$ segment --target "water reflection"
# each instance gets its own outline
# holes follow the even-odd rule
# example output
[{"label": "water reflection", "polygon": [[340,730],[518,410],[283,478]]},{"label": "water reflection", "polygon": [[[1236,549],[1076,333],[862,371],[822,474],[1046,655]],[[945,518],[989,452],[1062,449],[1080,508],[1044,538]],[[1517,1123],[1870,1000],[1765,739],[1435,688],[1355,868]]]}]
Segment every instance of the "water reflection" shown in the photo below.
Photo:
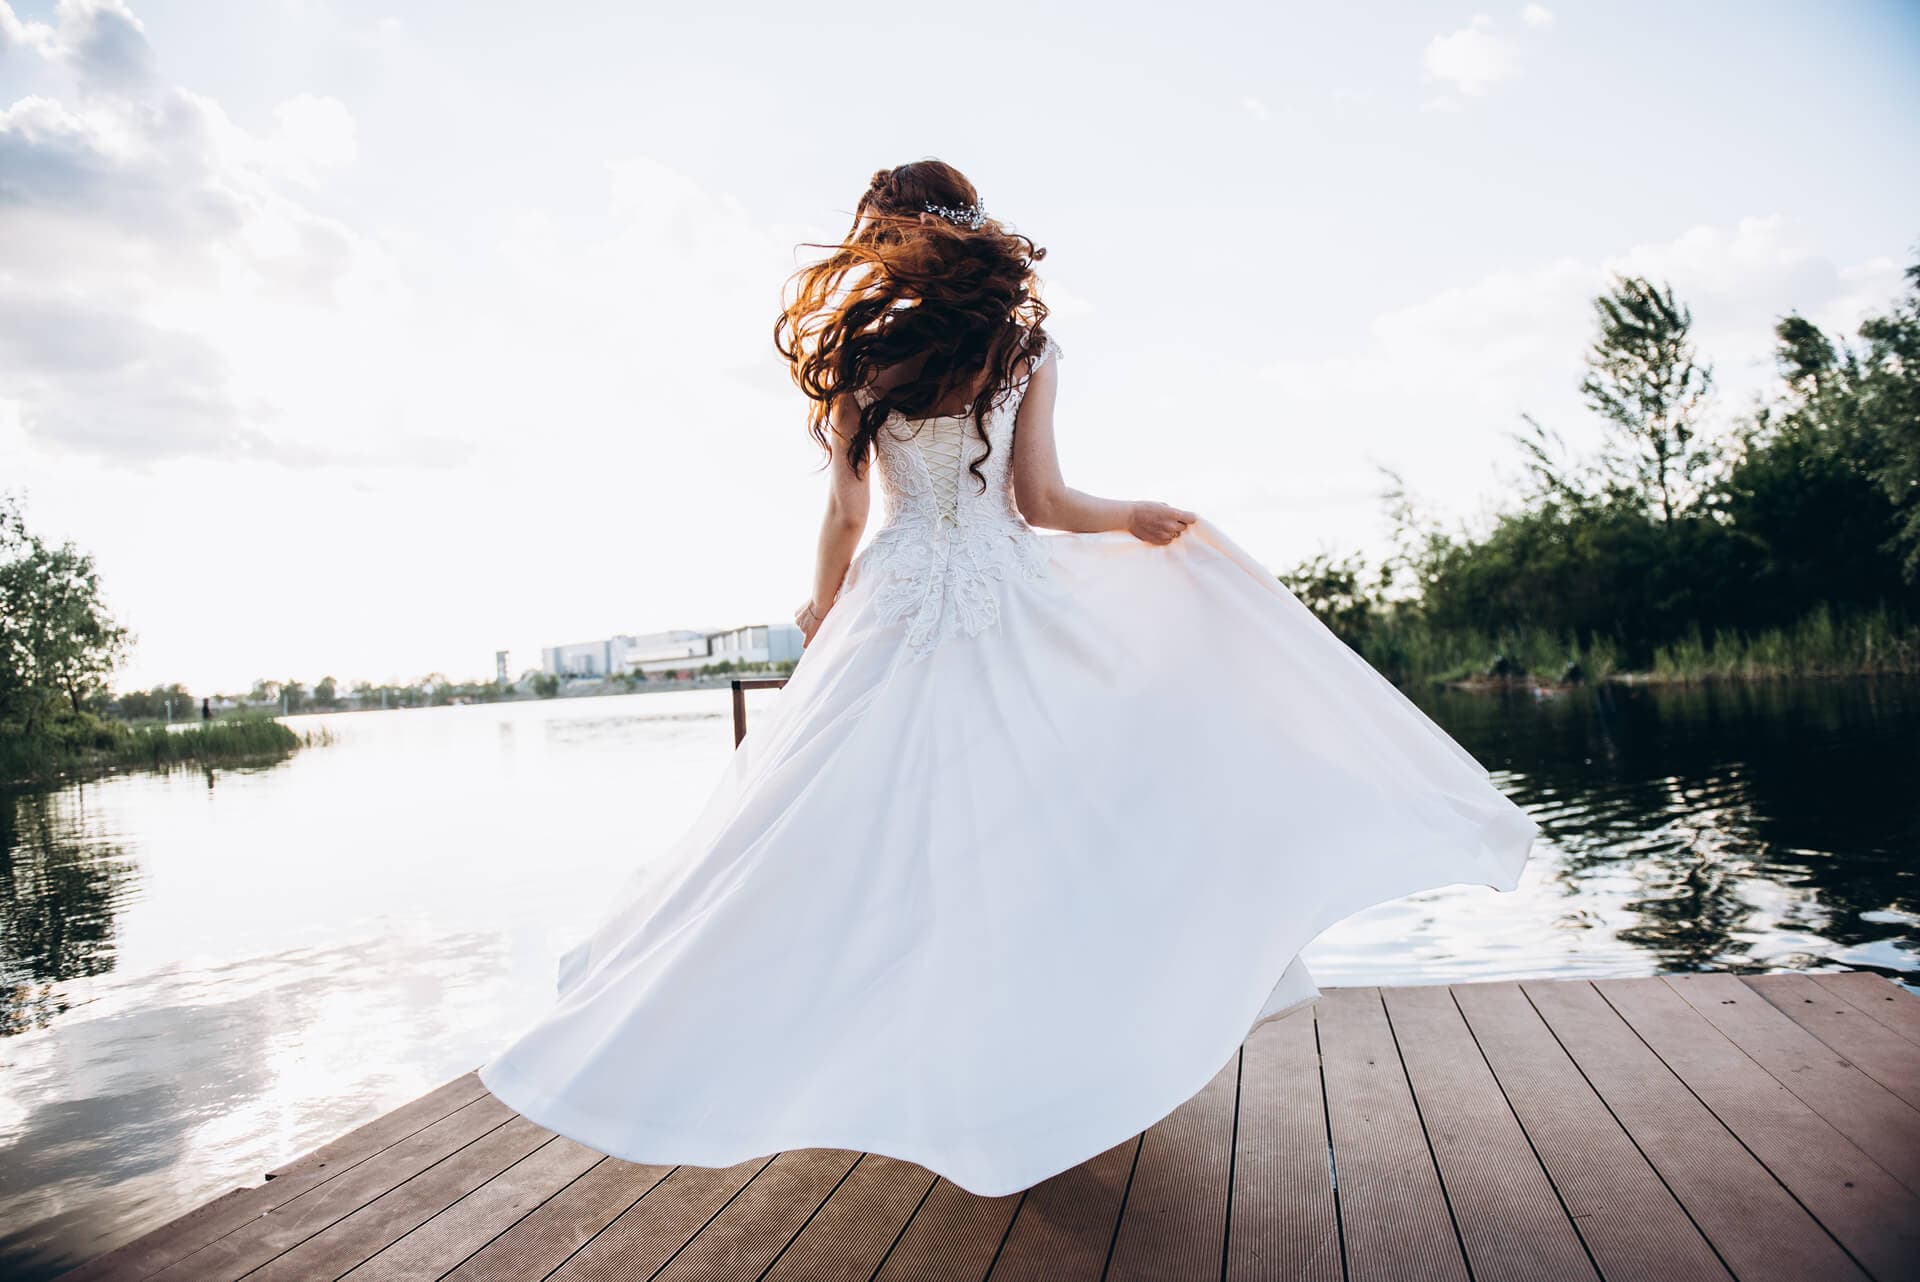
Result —
[{"label": "water reflection", "polygon": [[474,1067],[549,1001],[556,958],[597,916],[605,894],[688,823],[731,750],[726,694],[694,693],[323,717],[338,741],[273,769],[220,772],[216,783],[190,772],[123,775],[45,793],[0,796],[5,1028],[0,1044],[0,1277],[49,1278]]},{"label": "water reflection", "polygon": [[[184,967],[156,973],[118,989],[51,1037],[29,1043],[6,1063],[8,1094],[19,1109],[6,1123],[7,1162],[0,1183],[0,1260],[16,1274],[50,1275],[99,1249],[182,1213],[181,1188],[224,1188],[257,1181],[266,1171],[446,1079],[442,1056],[450,1050],[471,1058],[483,1053],[472,1032],[489,1024],[480,1010],[501,968],[501,941],[494,936],[455,936],[436,941],[367,939],[336,949],[295,951],[201,970]],[[371,973],[404,977],[373,1007],[356,998]]]},{"label": "water reflection", "polygon": [[1608,687],[1545,698],[1438,693],[1423,697],[1431,712],[1480,758],[1505,767],[1504,787],[1542,823],[1554,854],[1542,871],[1562,895],[1561,919],[1576,928],[1606,930],[1641,953],[1649,971],[1801,968],[1837,962],[1904,973],[1919,969],[1912,915],[1920,820],[1914,785],[1920,777],[1920,688],[1909,682],[1833,682],[1657,689]]},{"label": "water reflection", "polygon": [[[264,771],[121,776],[0,801],[0,1276],[47,1277],[225,1191],[476,1065],[548,1003],[556,957],[599,917],[607,893],[681,832],[704,801],[732,745],[724,692],[683,693],[319,717],[338,740]],[[1651,690],[1614,688],[1538,698],[1423,691],[1417,697],[1544,826],[1544,837],[1517,893],[1457,886],[1384,905],[1343,922],[1308,951],[1321,982],[1339,984],[1854,965],[1910,976],[1920,965],[1914,882],[1920,839],[1920,681]]]},{"label": "water reflection", "polygon": [[0,1037],[44,1027],[69,1007],[65,982],[102,975],[114,965],[114,905],[134,872],[134,863],[119,846],[87,823],[85,788],[76,787],[66,793],[9,795],[0,791]]}]

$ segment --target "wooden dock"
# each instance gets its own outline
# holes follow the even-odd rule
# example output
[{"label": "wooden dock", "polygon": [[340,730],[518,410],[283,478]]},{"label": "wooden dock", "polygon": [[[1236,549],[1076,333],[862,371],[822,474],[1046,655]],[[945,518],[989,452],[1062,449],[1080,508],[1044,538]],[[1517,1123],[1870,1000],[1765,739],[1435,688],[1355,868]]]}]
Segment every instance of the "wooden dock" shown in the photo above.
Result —
[{"label": "wooden dock", "polygon": [[1259,1028],[1209,1086],[1147,1132],[1023,1193],[992,1199],[971,1196],[917,1166],[874,1154],[796,1149],[722,1169],[635,1165],[604,1157],[517,1117],[468,1074],[66,1275],[71,1279],[408,1279],[1013,1280],[1353,1279],[1554,1282],[1565,1279],[1883,1280],[1920,1277],[1920,1000],[1880,977],[1859,972],[1330,989],[1317,1005]]}]

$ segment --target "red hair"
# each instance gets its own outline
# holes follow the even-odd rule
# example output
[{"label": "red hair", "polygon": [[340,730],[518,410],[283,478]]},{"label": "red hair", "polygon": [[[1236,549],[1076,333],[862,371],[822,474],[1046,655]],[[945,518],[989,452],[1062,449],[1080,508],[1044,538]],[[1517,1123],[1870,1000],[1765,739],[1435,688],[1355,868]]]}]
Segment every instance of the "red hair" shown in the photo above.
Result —
[{"label": "red hair", "polygon": [[[848,453],[850,468],[860,476],[880,427],[895,410],[909,418],[925,418],[957,395],[979,386],[969,414],[984,442],[986,413],[1014,385],[1016,369],[1044,349],[1047,308],[1038,295],[1034,267],[1046,250],[987,216],[975,227],[928,210],[981,210],[975,186],[952,166],[930,159],[876,172],[856,207],[854,223],[839,246],[810,245],[831,252],[790,279],[791,297],[774,328],[775,347],[789,361],[792,378],[809,400],[809,432],[831,458],[830,419],[836,396],[868,391]],[[878,372],[924,354],[927,359],[914,377],[887,388],[877,383]],[[985,484],[977,459],[970,469]]]}]

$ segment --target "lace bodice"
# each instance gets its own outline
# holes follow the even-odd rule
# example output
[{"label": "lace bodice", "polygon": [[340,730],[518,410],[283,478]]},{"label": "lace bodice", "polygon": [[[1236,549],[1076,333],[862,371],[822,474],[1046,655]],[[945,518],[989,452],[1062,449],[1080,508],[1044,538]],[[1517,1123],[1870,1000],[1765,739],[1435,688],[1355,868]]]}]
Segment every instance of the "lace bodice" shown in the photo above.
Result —
[{"label": "lace bodice", "polygon": [[[1014,501],[1011,468],[1014,425],[1025,390],[1024,379],[985,415],[988,451],[975,430],[971,413],[910,421],[895,412],[882,425],[875,441],[875,465],[888,508],[882,525],[851,567],[837,599],[867,577],[878,579],[873,606],[881,623],[907,622],[906,643],[914,655],[924,655],[955,637],[974,636],[999,620],[999,583],[1046,576],[1045,543],[1021,516]],[[1033,369],[1060,355],[1060,347],[1049,338]],[[985,454],[978,471],[986,483],[984,491],[970,466]]]}]

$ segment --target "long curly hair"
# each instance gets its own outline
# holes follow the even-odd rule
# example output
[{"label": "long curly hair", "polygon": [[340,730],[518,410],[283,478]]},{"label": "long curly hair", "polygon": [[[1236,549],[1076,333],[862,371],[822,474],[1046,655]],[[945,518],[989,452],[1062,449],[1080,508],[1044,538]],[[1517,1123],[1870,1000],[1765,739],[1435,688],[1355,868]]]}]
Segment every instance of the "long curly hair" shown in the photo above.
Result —
[{"label": "long curly hair", "polygon": [[[908,419],[928,417],[959,394],[972,394],[969,416],[990,454],[985,417],[1015,386],[1017,370],[1044,350],[1047,308],[1038,295],[1034,267],[1046,250],[988,215],[974,228],[928,209],[979,210],[981,201],[973,184],[957,169],[938,160],[927,159],[876,172],[855,208],[853,225],[839,245],[807,244],[830,253],[789,278],[787,304],[774,327],[774,346],[789,363],[791,377],[809,400],[808,431],[831,459],[830,414],[835,397],[866,390],[858,428],[847,452],[853,475],[862,475],[878,432],[895,410]],[[881,371],[924,354],[926,358],[913,377],[886,388],[877,381]],[[984,489],[983,454],[969,468]]]}]

